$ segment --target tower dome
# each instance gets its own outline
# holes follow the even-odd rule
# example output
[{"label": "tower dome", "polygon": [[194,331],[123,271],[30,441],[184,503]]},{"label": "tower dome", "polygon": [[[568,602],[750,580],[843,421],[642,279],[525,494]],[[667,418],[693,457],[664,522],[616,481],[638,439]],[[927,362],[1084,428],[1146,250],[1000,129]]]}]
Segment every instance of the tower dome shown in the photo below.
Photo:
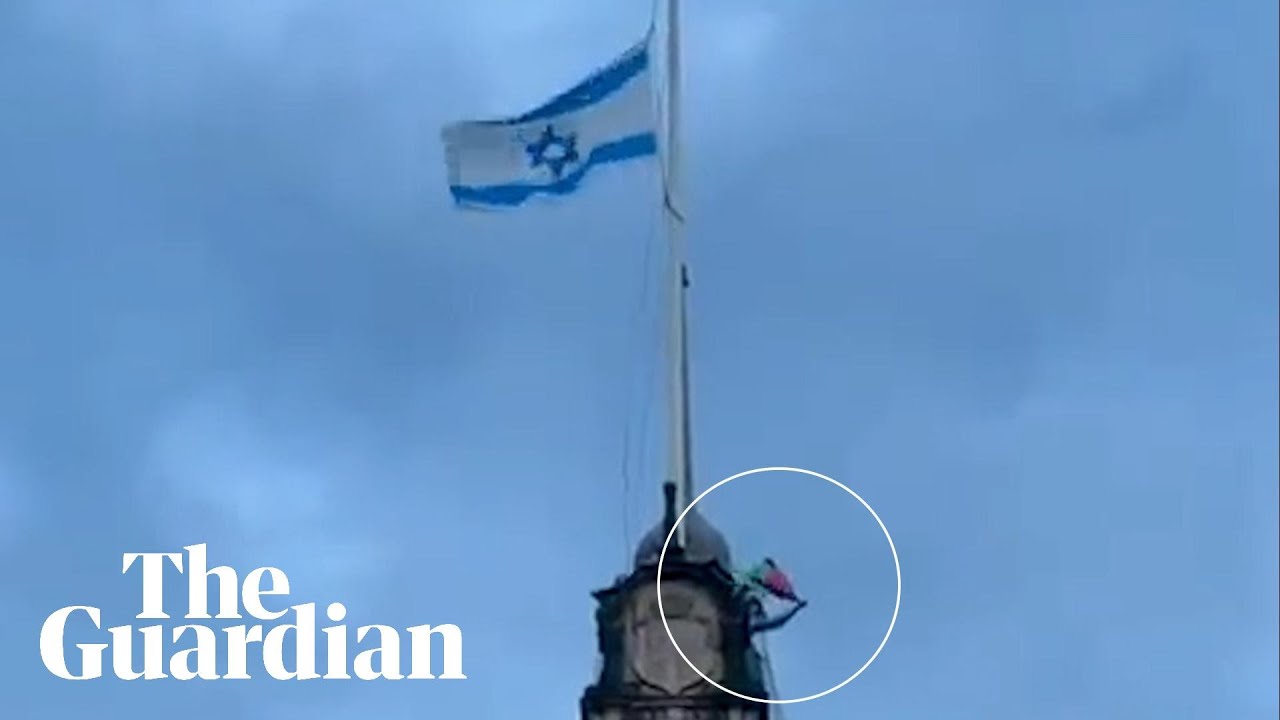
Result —
[{"label": "tower dome", "polygon": [[[686,516],[682,524],[685,529],[685,542],[683,558],[687,563],[703,563],[715,560],[726,572],[732,569],[729,545],[722,534],[693,508]],[[635,553],[634,563],[637,568],[646,565],[657,564],[670,527],[664,522],[660,522],[648,531],[641,540]]]}]

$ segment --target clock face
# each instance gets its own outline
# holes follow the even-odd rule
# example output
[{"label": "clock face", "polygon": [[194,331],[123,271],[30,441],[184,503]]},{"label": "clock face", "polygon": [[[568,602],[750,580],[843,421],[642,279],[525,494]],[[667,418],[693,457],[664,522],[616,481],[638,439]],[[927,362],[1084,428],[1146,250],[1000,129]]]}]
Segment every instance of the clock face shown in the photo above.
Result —
[{"label": "clock face", "polygon": [[[629,653],[631,670],[642,684],[668,695],[682,695],[704,681],[678,654],[663,626],[656,596],[651,589],[638,589],[632,598],[629,610]],[[663,584],[663,603],[672,635],[689,661],[710,678],[720,682],[722,671],[721,641],[717,608],[708,596],[691,586],[675,583]]]}]

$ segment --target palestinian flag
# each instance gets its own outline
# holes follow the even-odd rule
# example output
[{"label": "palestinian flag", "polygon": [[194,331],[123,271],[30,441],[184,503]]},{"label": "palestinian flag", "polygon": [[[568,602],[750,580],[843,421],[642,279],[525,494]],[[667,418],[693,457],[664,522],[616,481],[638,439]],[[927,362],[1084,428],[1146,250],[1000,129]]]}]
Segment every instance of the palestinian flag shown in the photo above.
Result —
[{"label": "palestinian flag", "polygon": [[742,576],[746,583],[760,587],[777,597],[794,602],[801,602],[789,577],[770,559],[766,560],[744,572]]},{"label": "palestinian flag", "polygon": [[765,573],[762,584],[766,589],[774,595],[780,598],[799,603],[800,599],[796,594],[792,583],[787,575],[775,566],[773,566]]}]

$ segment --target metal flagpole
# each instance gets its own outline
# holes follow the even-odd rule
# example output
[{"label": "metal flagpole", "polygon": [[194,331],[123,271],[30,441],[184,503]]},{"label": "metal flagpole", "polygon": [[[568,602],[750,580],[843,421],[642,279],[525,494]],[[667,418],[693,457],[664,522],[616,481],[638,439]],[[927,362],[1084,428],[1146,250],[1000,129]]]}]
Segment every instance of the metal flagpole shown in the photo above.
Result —
[{"label": "metal flagpole", "polygon": [[[669,243],[670,321],[668,346],[670,405],[669,478],[677,487],[677,513],[683,512],[692,502],[692,481],[690,468],[689,377],[687,338],[687,302],[688,274],[685,245],[681,165],[680,111],[681,85],[679,0],[666,0],[666,111],[663,201],[666,230]],[[677,537],[681,545],[685,546],[685,526],[682,522]]]}]

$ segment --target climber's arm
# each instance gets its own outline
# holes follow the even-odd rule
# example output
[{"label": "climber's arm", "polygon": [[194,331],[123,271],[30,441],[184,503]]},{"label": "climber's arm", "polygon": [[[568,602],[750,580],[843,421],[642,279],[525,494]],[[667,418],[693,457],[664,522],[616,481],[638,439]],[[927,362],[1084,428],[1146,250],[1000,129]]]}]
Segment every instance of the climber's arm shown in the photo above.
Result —
[{"label": "climber's arm", "polygon": [[750,630],[753,634],[759,632],[767,632],[778,628],[785,624],[790,620],[802,609],[807,605],[807,602],[802,601],[792,606],[789,610],[772,618],[762,618],[758,620],[753,620],[750,625]]}]

